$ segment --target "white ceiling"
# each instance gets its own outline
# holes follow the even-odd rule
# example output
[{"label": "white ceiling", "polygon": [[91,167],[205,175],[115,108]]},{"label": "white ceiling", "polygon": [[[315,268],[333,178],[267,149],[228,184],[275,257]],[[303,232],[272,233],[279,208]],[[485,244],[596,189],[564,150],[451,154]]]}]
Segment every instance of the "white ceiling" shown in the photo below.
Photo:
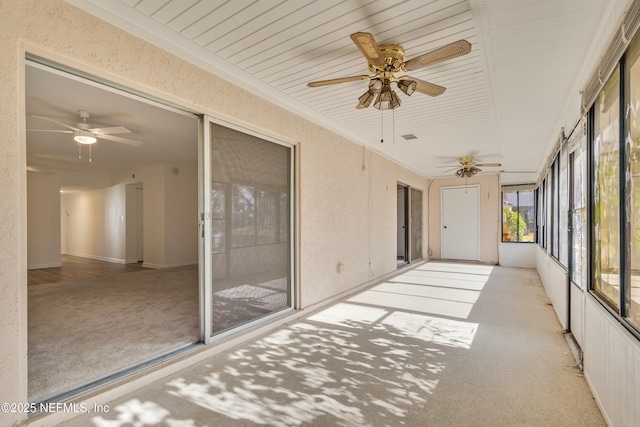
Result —
[{"label": "white ceiling", "polygon": [[[29,62],[25,71],[25,88],[27,143],[27,170],[44,173],[56,174],[65,189],[91,188],[99,185],[87,180],[86,174],[99,175],[106,177],[139,171],[145,166],[164,163],[174,166],[197,165],[198,145],[198,123],[197,116],[176,111],[130,94],[34,63]],[[91,113],[88,123],[95,128],[123,126],[132,132],[115,136],[143,142],[139,147],[103,139],[92,145],[79,147],[73,140],[73,134],[58,131],[70,131],[66,127],[34,116],[42,116],[73,127],[81,120],[77,111],[83,109]],[[45,132],[32,130],[52,130],[56,132]],[[108,181],[101,185],[109,185]]]},{"label": "white ceiling", "polygon": [[[560,132],[557,124],[602,17],[606,15],[611,0],[203,0],[67,0],[72,4],[326,127],[360,144],[366,144],[427,177],[442,176],[444,170],[438,166],[456,163],[459,157],[472,154],[481,162],[500,162],[504,171],[518,173],[503,173],[502,183],[535,181],[553,140]],[[467,39],[473,46],[470,54],[411,72],[412,76],[447,87],[446,93],[434,98],[418,93],[408,97],[398,91],[403,106],[383,114],[376,109],[356,110],[357,98],[367,90],[367,82],[362,81],[312,88],[305,86],[309,81],[368,74],[366,61],[348,36],[355,32],[370,32],[379,44],[400,44],[409,59],[456,40]],[[104,115],[105,125],[127,125],[117,111]],[[400,136],[413,133],[417,139],[405,140]],[[149,121],[159,122],[149,110]],[[70,106],[66,109],[72,112],[78,107]],[[47,98],[44,88],[40,98]]]}]

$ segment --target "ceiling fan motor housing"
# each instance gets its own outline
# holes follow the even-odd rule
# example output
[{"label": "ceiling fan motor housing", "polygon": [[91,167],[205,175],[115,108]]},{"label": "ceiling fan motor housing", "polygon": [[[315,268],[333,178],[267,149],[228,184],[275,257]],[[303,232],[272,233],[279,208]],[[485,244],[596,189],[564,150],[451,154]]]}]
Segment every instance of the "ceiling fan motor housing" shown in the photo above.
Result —
[{"label": "ceiling fan motor housing", "polygon": [[383,72],[388,72],[392,73],[396,72],[405,71],[403,67],[404,63],[404,50],[401,46],[395,45],[380,45],[379,50],[382,54],[386,65],[382,67],[369,63],[368,66],[370,71],[374,73]]}]

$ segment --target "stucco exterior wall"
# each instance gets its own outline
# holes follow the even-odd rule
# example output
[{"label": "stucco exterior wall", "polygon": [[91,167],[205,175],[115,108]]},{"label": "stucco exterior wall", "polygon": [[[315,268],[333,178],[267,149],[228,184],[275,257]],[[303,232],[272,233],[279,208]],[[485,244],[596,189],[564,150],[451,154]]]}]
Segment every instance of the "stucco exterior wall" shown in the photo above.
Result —
[{"label": "stucco exterior wall", "polygon": [[[0,402],[25,402],[27,398],[27,306],[26,277],[27,265],[24,79],[24,55],[29,52],[186,107],[263,133],[295,145],[299,151],[299,271],[302,307],[314,304],[396,270],[396,196],[395,185],[398,180],[426,191],[427,180],[376,154],[244,90],[75,8],[60,0],[43,1],[27,0],[18,2],[0,2],[0,91],[2,98],[0,105],[0,255]],[[26,414],[0,414],[0,425],[10,425],[23,418]],[[338,261],[344,265],[343,273],[336,272]],[[426,210],[427,200],[425,191],[424,204]]]}]

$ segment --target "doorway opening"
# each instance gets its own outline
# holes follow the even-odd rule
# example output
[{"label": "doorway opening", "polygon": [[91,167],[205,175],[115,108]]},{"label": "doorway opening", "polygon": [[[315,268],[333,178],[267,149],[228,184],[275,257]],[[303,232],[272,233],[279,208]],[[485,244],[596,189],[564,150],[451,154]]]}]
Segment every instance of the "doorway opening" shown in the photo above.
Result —
[{"label": "doorway opening", "polygon": [[398,268],[405,265],[423,259],[422,247],[423,239],[423,214],[422,191],[404,184],[397,182],[397,255],[396,260]]},{"label": "doorway opening", "polygon": [[[201,342],[199,285],[199,194],[198,147],[200,122],[197,116],[123,91],[61,67],[28,59],[25,68],[25,91],[27,174],[27,224],[28,398],[30,402],[61,401],[95,387],[109,378]],[[88,146],[73,140],[86,115],[89,127],[106,133]]]},{"label": "doorway opening", "polygon": [[409,212],[409,190],[407,186],[397,182],[397,256],[396,258],[398,267],[402,266],[409,263]]}]

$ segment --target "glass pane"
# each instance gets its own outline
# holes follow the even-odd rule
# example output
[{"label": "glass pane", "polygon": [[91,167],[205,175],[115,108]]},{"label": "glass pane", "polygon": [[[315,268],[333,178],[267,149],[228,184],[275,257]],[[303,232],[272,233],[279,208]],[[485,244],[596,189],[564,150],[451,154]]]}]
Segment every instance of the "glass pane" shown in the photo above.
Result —
[{"label": "glass pane", "polygon": [[411,220],[410,224],[411,242],[411,261],[422,259],[423,255],[422,248],[423,233],[422,228],[422,216],[423,212],[422,199],[422,192],[412,188],[411,191]]},{"label": "glass pane", "polygon": [[289,241],[291,198],[291,149],[217,124],[211,124],[212,141],[213,205],[213,250],[223,252],[211,254],[213,262],[212,334],[216,334],[247,323],[291,306],[291,253]]},{"label": "glass pane", "polygon": [[581,146],[573,153],[571,169],[572,175],[572,198],[571,202],[572,228],[572,257],[571,280],[577,284],[584,288],[587,282],[587,271],[586,258],[587,254],[586,223],[586,162],[584,161],[586,150],[586,139],[583,135]]},{"label": "glass pane", "polygon": [[550,246],[552,242],[551,238],[552,222],[551,214],[552,204],[552,188],[553,176],[551,172],[547,174],[545,181],[544,206],[545,212],[544,211],[545,220],[544,234],[545,247],[548,251],[552,250]]},{"label": "glass pane", "polygon": [[503,192],[503,203],[502,240],[505,242],[534,242],[535,224],[535,194],[532,189],[531,191],[521,191]]},{"label": "glass pane", "polygon": [[629,290],[627,294],[628,319],[640,328],[640,110],[640,59],[640,37],[636,37],[633,42],[628,57],[629,97],[626,145],[627,149],[626,158],[627,162],[626,167],[628,200],[626,208],[629,232],[628,245],[630,254],[629,277]]},{"label": "glass pane", "polygon": [[567,144],[565,143],[562,147],[560,155],[559,186],[559,228],[558,232],[559,248],[558,258],[562,265],[567,266],[568,264],[568,219],[569,201],[568,184],[568,155]]},{"label": "glass pane", "polygon": [[518,207],[518,196],[517,192],[503,192],[503,218],[502,225],[503,223],[502,240],[505,242],[518,242],[524,230],[525,224],[520,215],[517,209]]},{"label": "glass pane", "polygon": [[551,215],[552,215],[550,223],[551,227],[551,241],[552,243],[551,254],[558,259],[559,253],[560,217],[559,214],[559,156],[557,156],[553,163],[552,172]]},{"label": "glass pane", "polygon": [[518,194],[518,208],[517,210],[521,218],[524,223],[524,227],[521,229],[519,242],[534,242],[535,219],[535,215],[534,192],[533,191],[520,191]]},{"label": "glass pane", "polygon": [[595,136],[593,154],[594,152],[594,250],[594,289],[615,306],[619,308],[620,276],[619,231],[620,220],[619,215],[620,201],[619,176],[619,68],[614,73],[605,86],[594,106],[594,130]]}]

